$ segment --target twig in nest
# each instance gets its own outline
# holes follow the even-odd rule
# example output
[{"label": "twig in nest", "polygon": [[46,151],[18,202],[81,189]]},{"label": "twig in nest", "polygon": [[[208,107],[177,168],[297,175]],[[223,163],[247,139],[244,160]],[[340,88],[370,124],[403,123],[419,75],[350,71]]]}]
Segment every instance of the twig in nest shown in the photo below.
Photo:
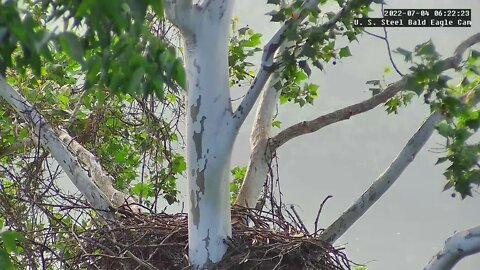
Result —
[{"label": "twig in nest", "polygon": [[320,215],[322,211],[324,205],[327,201],[328,200],[333,197],[332,195],[328,195],[322,202],[320,205],[319,210],[318,210],[314,225],[314,237],[317,237],[317,235],[320,230],[318,228],[318,223]]}]

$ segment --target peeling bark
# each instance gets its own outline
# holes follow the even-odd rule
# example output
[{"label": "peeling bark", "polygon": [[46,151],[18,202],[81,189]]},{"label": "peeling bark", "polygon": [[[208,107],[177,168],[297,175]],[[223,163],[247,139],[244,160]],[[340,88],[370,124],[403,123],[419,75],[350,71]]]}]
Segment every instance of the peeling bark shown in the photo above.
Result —
[{"label": "peeling bark", "polygon": [[[187,171],[189,203],[188,223],[189,227],[189,259],[194,268],[206,268],[210,262],[218,262],[223,256],[227,249],[226,241],[231,235],[231,227],[229,181],[230,175],[229,170],[234,141],[238,132],[232,122],[232,112],[228,81],[228,48],[230,24],[233,5],[233,1],[211,0],[197,5],[185,4],[189,1],[167,1],[167,14],[182,32],[185,43],[185,60],[188,83],[187,98],[187,129],[186,133],[187,153]],[[188,20],[178,16],[178,14],[189,14]]]}]

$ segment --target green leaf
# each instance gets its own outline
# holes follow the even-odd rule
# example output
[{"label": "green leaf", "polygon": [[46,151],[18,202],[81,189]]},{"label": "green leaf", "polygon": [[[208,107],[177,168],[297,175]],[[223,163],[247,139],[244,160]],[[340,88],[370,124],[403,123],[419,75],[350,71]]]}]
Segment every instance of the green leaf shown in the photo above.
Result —
[{"label": "green leaf", "polygon": [[435,47],[431,40],[427,41],[427,42],[417,45],[415,48],[416,55],[420,56],[424,56],[428,58],[434,58],[434,59],[438,58],[439,55],[438,54],[436,51]]},{"label": "green leaf", "polygon": [[288,100],[289,98],[285,96],[281,95],[280,96],[279,98],[280,104],[284,104],[288,102],[290,100]]},{"label": "green leaf", "polygon": [[417,78],[410,78],[407,80],[406,87],[405,85],[406,90],[409,90],[414,92],[418,95],[420,95],[422,94],[424,89],[424,85],[418,82]]},{"label": "green leaf", "polygon": [[308,79],[308,75],[307,74],[304,70],[300,69],[298,69],[295,73],[295,82],[300,82],[304,80]]},{"label": "green leaf", "polygon": [[144,183],[140,182],[140,183],[135,184],[131,189],[132,194],[137,195],[143,197],[149,197],[149,196],[152,192],[153,185],[150,183]]},{"label": "green leaf", "polygon": [[84,59],[83,60],[84,51],[83,47],[79,39],[74,33],[70,32],[65,32],[59,35],[59,42],[61,46],[62,49],[72,58],[80,63],[83,63]]},{"label": "green leaf", "polygon": [[247,40],[243,43],[243,46],[248,47],[255,47],[259,45],[260,44],[260,40],[262,36],[263,35],[259,33],[255,33]]},{"label": "green leaf", "polygon": [[438,124],[436,128],[440,135],[444,136],[442,137],[447,137],[449,136],[451,132],[451,128],[450,127],[446,122],[441,122],[443,123]]},{"label": "green leaf", "polygon": [[145,73],[145,69],[142,67],[140,67],[136,69],[135,70],[132,74],[130,79],[129,86],[128,85],[129,90],[133,90],[137,88],[140,84],[143,78]]},{"label": "green leaf", "polygon": [[348,46],[341,48],[339,52],[339,56],[342,58],[351,56],[352,55],[350,51]]},{"label": "green leaf", "polygon": [[448,160],[450,158],[446,157],[443,157],[439,158],[435,164],[435,165],[440,164]]},{"label": "green leaf", "polygon": [[179,155],[175,155],[175,157],[171,164],[172,170],[172,172],[176,174],[179,173],[180,173],[186,170],[186,162],[183,156]]},{"label": "green leaf", "polygon": [[184,69],[182,61],[179,58],[175,60],[173,68],[173,75],[172,73],[173,78],[179,85],[181,87],[185,90],[187,89],[187,82],[185,69]]},{"label": "green leaf", "polygon": [[273,22],[278,22],[285,21],[286,19],[286,17],[284,13],[282,12],[278,12],[274,14],[273,13],[271,20]]},{"label": "green leaf", "polygon": [[3,241],[3,245],[7,252],[13,252],[18,253],[18,250],[17,241],[22,241],[23,237],[20,233],[15,231],[8,230],[3,232],[2,231],[1,236]]},{"label": "green leaf", "polygon": [[412,61],[412,52],[404,49],[402,48],[396,48],[398,49],[394,50],[394,53],[397,53],[403,55],[405,57],[405,61],[410,62]]},{"label": "green leaf", "polygon": [[273,121],[272,122],[272,127],[275,127],[280,128],[281,124],[281,121],[275,120]]},{"label": "green leaf", "polygon": [[150,0],[150,4],[152,7],[152,9],[159,18],[163,18],[164,14],[163,0]]},{"label": "green leaf", "polygon": [[118,152],[117,150],[114,155],[115,161],[120,163],[124,163],[127,159],[127,153],[123,152],[120,148]]},{"label": "green leaf", "polygon": [[444,187],[443,190],[443,191],[447,191],[447,190],[452,188],[452,186],[453,188],[455,183],[452,181],[447,181],[447,182]]},{"label": "green leaf", "polygon": [[13,263],[12,263],[9,255],[4,249],[0,249],[0,269],[7,270],[13,270],[15,269]]},{"label": "green leaf", "polygon": [[267,4],[272,4],[279,5],[280,4],[280,0],[267,0]]},{"label": "green leaf", "polygon": [[168,101],[172,103],[175,103],[177,101],[177,97],[176,95],[171,93],[167,93],[165,96]]}]

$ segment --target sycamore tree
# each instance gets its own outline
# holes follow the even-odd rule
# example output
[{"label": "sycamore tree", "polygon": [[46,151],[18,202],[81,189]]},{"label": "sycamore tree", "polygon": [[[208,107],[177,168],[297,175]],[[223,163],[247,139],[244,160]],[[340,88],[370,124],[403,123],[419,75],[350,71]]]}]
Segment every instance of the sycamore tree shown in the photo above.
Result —
[{"label": "sycamore tree", "polygon": [[[187,193],[189,261],[196,268],[205,268],[225,255],[232,232],[231,219],[230,161],[236,136],[256,102],[258,107],[251,133],[251,156],[242,179],[234,185],[235,204],[255,208],[261,195],[270,163],[277,149],[291,140],[383,105],[390,114],[419,96],[431,110],[430,115],[387,169],[358,200],[317,237],[332,244],[380,198],[402,173],[435,130],[445,138],[446,155],[439,157],[438,163],[447,162],[445,189],[453,189],[463,197],[470,196],[479,183],[478,144],[473,136],[480,124],[480,114],[476,105],[480,80],[480,53],[472,47],[480,41],[480,33],[464,39],[450,57],[441,58],[430,40],[411,49],[396,49],[412,67],[398,82],[370,81],[373,95],[363,101],[282,129],[276,134],[271,134],[277,103],[293,102],[303,106],[314,101],[320,88],[309,81],[312,71],[351,55],[348,46],[337,47],[336,40],[356,41],[364,29],[353,27],[353,17],[369,16],[371,0],[329,1],[338,4],[335,12],[324,12],[322,6],[329,2],[320,0],[291,1],[267,0],[273,10],[269,16],[278,30],[268,42],[261,43],[261,34],[247,27],[239,27],[233,18],[234,0],[130,0],[108,1],[49,0],[27,1],[2,1],[0,7],[0,95],[3,99],[0,109],[2,212],[6,223],[17,230],[33,232],[25,238],[32,239],[47,226],[55,237],[49,247],[50,260],[61,260],[65,253],[53,251],[63,249],[65,231],[56,230],[58,224],[67,227],[78,221],[71,210],[93,209],[95,214],[82,222],[87,226],[101,222],[114,222],[121,206],[132,212],[157,211],[159,200],[175,201],[177,193],[175,181],[183,173],[188,181]],[[426,269],[449,269],[463,257],[480,251],[479,226],[455,235],[446,242],[444,250],[434,257]],[[0,258],[10,268],[10,252],[20,252],[15,243],[23,238],[13,231],[3,234]],[[63,171],[81,195],[66,194],[55,180]],[[249,88],[237,107],[233,107],[230,89],[235,84]],[[34,268],[46,263],[44,258],[36,262],[35,251],[23,244],[23,252],[30,255],[24,264]],[[185,134],[179,131],[179,118],[187,124]],[[261,56],[258,67],[251,64],[250,57]],[[185,158],[177,148],[183,141],[186,146]],[[18,219],[18,214],[28,215],[28,222]]]}]

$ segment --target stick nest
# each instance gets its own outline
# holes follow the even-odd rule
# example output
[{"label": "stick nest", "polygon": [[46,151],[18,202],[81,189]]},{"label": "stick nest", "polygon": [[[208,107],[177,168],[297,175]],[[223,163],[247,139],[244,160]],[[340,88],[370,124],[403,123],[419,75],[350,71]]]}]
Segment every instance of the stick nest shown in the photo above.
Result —
[{"label": "stick nest", "polygon": [[[75,260],[75,264],[81,268],[98,269],[190,269],[188,261],[188,238],[187,215],[182,213],[171,215],[163,213],[146,215],[132,215],[124,216],[116,221],[95,229],[90,230],[78,235],[83,244],[83,254],[79,254]],[[350,269],[349,261],[341,249],[335,248],[328,243],[320,241],[313,235],[307,234],[302,226],[288,222],[280,215],[273,215],[269,212],[235,206],[232,210],[232,239],[227,240],[229,248],[223,260],[214,264],[210,264],[209,269],[320,269],[327,270]],[[245,219],[249,220],[249,227],[244,223]]]}]

